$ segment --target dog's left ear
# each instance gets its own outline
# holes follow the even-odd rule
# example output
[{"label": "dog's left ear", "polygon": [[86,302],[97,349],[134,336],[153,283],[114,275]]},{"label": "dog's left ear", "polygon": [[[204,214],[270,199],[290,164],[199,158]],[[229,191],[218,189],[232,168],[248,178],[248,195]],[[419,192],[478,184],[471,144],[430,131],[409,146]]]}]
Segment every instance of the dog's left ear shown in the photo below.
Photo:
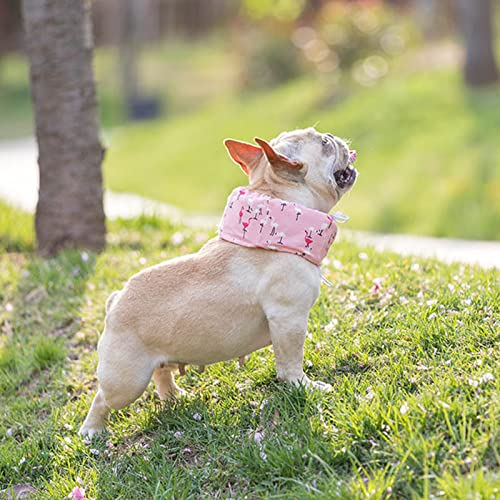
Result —
[{"label": "dog's left ear", "polygon": [[303,163],[290,159],[286,156],[275,151],[269,143],[259,138],[254,138],[255,142],[261,147],[269,162],[275,171],[282,176],[296,181],[304,178],[306,171]]},{"label": "dog's left ear", "polygon": [[229,154],[233,161],[240,165],[245,174],[248,176],[250,171],[259,163],[263,156],[263,152],[262,149],[249,143],[244,142],[231,139],[225,139],[224,144],[227,149]]}]

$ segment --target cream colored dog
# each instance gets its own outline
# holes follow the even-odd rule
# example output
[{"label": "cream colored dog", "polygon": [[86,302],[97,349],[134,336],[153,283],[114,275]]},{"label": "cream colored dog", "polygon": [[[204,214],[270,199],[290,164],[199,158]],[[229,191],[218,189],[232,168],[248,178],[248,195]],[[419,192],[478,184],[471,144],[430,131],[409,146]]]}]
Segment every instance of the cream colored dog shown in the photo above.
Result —
[{"label": "cream colored dog", "polygon": [[[195,254],[179,257],[146,269],[132,277],[122,290],[112,293],[106,304],[105,328],[98,345],[99,362],[97,371],[99,388],[80,433],[89,437],[102,432],[110,409],[121,409],[133,402],[144,392],[152,376],[161,399],[166,399],[182,391],[174,382],[173,371],[183,364],[205,365],[242,356],[273,343],[278,377],[282,380],[328,390],[329,384],[312,381],[303,372],[303,351],[309,312],[319,294],[321,269],[305,259],[293,254],[239,246],[215,237]],[[349,166],[349,148],[344,141],[330,134],[321,134],[312,128],[279,134],[270,144],[258,139],[259,147],[239,141],[226,140],[225,144],[233,160],[239,164],[249,178],[249,189],[303,205],[327,213],[354,184],[358,172]]]}]

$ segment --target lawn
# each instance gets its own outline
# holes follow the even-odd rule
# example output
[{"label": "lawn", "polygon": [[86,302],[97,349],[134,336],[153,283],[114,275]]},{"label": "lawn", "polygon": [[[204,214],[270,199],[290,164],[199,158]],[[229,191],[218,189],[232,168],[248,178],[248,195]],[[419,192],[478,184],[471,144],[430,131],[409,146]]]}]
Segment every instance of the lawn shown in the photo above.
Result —
[{"label": "lawn", "polygon": [[228,159],[221,143],[226,136],[249,141],[256,135],[268,139],[285,130],[317,124],[318,128],[350,139],[357,150],[360,175],[354,194],[344,204],[345,212],[351,216],[351,228],[477,239],[500,239],[500,116],[496,111],[500,105],[500,88],[472,92],[464,88],[457,70],[426,70],[392,75],[373,88],[338,87],[331,90],[318,80],[299,80],[276,89],[221,99],[191,114],[118,130],[113,137],[105,164],[105,176],[108,187],[118,191],[129,191],[176,205],[193,212],[219,212],[225,204],[226,194],[235,184],[245,182],[244,177]]},{"label": "lawn", "polygon": [[0,418],[0,489],[26,482],[38,490],[37,498],[64,498],[77,486],[85,488],[87,497],[103,499],[132,498],[215,498],[220,497],[343,498],[496,498],[500,487],[500,409],[499,400],[500,272],[359,249],[347,241],[334,245],[324,271],[334,288],[322,287],[320,298],[310,314],[305,366],[309,377],[330,382],[334,389],[328,394],[312,393],[277,383],[271,348],[254,353],[241,369],[235,361],[212,365],[202,375],[192,366],[177,380],[191,395],[180,402],[164,404],[154,398],[153,388],[128,409],[111,414],[110,433],[89,443],[76,435],[95,392],[96,341],[103,326],[104,302],[109,293],[142,267],[195,250],[214,232],[189,229],[151,218],[111,222],[107,250],[99,256],[70,250],[49,261],[33,256],[29,218],[2,205],[0,223],[0,387],[2,396]]}]

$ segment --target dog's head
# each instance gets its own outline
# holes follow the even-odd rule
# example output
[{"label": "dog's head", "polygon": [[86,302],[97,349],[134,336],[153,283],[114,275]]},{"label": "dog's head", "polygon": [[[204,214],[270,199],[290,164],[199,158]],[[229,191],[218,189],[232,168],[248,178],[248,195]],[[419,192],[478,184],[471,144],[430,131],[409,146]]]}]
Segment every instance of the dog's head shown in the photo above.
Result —
[{"label": "dog's head", "polygon": [[355,183],[357,176],[357,170],[351,166],[356,155],[349,148],[345,141],[329,133],[323,134],[312,128],[283,132],[269,143],[261,139],[254,139],[259,146],[226,138],[224,143],[231,157],[249,177],[250,188],[273,196],[303,204],[312,208],[328,212]]}]

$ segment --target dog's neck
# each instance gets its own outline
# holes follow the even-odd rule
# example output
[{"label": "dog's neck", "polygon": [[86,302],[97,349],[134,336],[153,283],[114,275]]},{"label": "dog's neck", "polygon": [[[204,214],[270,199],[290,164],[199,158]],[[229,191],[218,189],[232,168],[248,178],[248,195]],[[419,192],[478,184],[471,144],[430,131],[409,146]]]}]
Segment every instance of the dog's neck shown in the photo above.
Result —
[{"label": "dog's neck", "polygon": [[333,216],[290,200],[242,187],[236,187],[230,195],[219,226],[219,235],[220,239],[242,246],[295,254],[319,266],[326,255],[335,238],[337,231],[337,227]]}]

